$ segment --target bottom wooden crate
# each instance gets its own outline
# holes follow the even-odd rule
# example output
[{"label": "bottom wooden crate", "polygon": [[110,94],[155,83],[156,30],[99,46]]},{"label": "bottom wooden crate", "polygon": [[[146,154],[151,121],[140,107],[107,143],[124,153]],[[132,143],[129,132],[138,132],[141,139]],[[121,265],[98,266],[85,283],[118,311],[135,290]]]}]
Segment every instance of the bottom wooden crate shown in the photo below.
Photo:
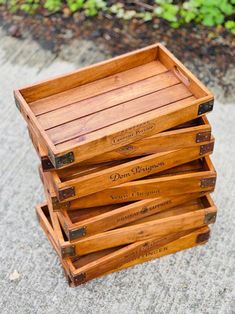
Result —
[{"label": "bottom wooden crate", "polygon": [[130,245],[123,246],[104,250],[79,257],[61,258],[56,234],[54,231],[47,206],[37,206],[37,213],[40,223],[48,238],[59,255],[65,274],[70,286],[77,286],[95,278],[138,264],[186,249],[197,245],[206,243],[209,239],[210,231],[208,227],[204,226],[200,228],[174,233],[161,238],[153,238],[143,241],[139,241]]},{"label": "bottom wooden crate", "polygon": [[[199,245],[205,244],[209,239],[210,235],[210,231],[209,227],[205,227],[193,230],[188,233],[184,235],[174,235],[179,237],[175,240],[170,239],[164,239],[162,244],[159,242],[157,246],[149,251],[143,251],[139,256],[131,255],[130,260],[116,268],[102,274],[97,274],[97,276],[88,278],[85,273],[81,273],[81,267],[85,261],[73,259],[68,259],[65,261],[64,268],[67,275],[67,279],[70,286],[74,287],[84,283],[92,279],[100,277],[123,269],[155,259],[187,249]],[[93,256],[93,261],[96,261],[97,256]],[[92,263],[92,260],[89,262]]]}]

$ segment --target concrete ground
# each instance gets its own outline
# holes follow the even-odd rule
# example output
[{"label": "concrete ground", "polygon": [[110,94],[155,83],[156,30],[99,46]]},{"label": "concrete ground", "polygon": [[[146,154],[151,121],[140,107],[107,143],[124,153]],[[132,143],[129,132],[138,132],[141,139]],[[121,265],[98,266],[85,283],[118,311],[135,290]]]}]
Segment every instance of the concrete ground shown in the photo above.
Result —
[{"label": "concrete ground", "polygon": [[[43,50],[34,42],[28,39],[20,40],[7,37],[0,28],[0,157],[1,163],[0,172],[1,178],[0,205],[0,314],[22,313],[54,313],[100,313],[104,314],[115,313],[131,314],[138,313],[190,313],[230,314],[235,313],[235,188],[235,104],[223,104],[216,102],[214,110],[209,117],[212,124],[216,143],[213,159],[218,172],[217,188],[214,197],[219,210],[217,221],[212,231],[212,237],[207,245],[182,252],[98,279],[74,289],[68,287],[57,257],[41,230],[35,216],[34,205],[43,200],[43,191],[37,172],[38,160],[27,134],[26,125],[15,106],[12,95],[12,89],[44,78],[71,70],[79,66],[106,58],[91,43],[82,41],[64,49],[60,57],[56,57],[49,52]],[[73,63],[63,61],[65,57]]]}]

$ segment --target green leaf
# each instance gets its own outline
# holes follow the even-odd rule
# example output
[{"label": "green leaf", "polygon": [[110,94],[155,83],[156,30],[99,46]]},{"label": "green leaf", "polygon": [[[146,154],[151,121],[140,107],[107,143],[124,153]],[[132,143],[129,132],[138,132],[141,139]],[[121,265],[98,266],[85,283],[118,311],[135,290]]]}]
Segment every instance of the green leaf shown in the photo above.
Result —
[{"label": "green leaf", "polygon": [[207,16],[206,15],[202,21],[203,25],[208,26],[213,26],[215,24],[212,16],[210,15]]},{"label": "green leaf", "polygon": [[235,21],[230,20],[225,23],[225,27],[228,29],[231,29],[235,27]]},{"label": "green leaf", "polygon": [[233,6],[226,2],[222,2],[220,6],[221,11],[228,15],[231,15],[232,14],[234,10],[233,11]]}]

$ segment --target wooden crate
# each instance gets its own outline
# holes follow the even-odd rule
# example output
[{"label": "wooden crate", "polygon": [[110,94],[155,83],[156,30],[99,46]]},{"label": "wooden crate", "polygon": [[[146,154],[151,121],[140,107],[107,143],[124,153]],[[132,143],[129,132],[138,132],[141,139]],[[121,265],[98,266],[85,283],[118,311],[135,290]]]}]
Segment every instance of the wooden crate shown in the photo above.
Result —
[{"label": "wooden crate", "polygon": [[80,198],[68,202],[60,203],[59,202],[53,185],[48,174],[43,172],[41,168],[39,168],[39,172],[48,195],[48,201],[51,205],[54,211],[69,210],[75,210],[88,208],[107,205],[117,204],[136,201],[149,199],[159,197],[164,197],[181,194],[182,192],[187,193],[210,191],[214,189],[216,181],[216,172],[209,156],[178,166],[139,180],[133,181]]},{"label": "wooden crate", "polygon": [[[110,152],[105,153],[79,163],[79,165],[97,164],[114,160],[120,160],[148,155],[181,148],[189,147],[195,145],[200,145],[207,142],[211,139],[211,127],[206,115],[193,120],[172,129],[162,132],[150,137],[144,138],[136,142],[124,146]],[[28,129],[29,135],[41,161],[41,164],[43,171],[49,171],[55,169],[49,158],[46,154],[47,154],[40,142],[33,127],[29,126]]]},{"label": "wooden crate", "polygon": [[[194,203],[190,202],[184,206],[179,206],[138,220],[128,224],[123,227],[93,235],[80,240],[69,241],[65,234],[62,231],[57,214],[51,211],[50,206],[49,208],[52,219],[53,226],[57,235],[58,241],[58,246],[62,257],[71,256],[82,256],[91,253],[114,247],[116,247],[148,239],[153,237],[160,239],[170,234],[201,227],[210,223],[214,223],[217,211],[215,205],[209,195],[198,198]],[[42,206],[46,207],[47,203]]]},{"label": "wooden crate", "polygon": [[55,168],[65,167],[91,158],[137,141],[196,118],[213,109],[213,96],[203,84],[199,81],[164,47],[160,44],[156,44],[73,72],[69,74],[18,89],[14,91],[16,104],[25,119],[34,129],[45,151]]},{"label": "wooden crate", "polygon": [[76,166],[64,169],[50,171],[48,174],[56,192],[59,202],[65,202],[88,195],[113,187],[117,186],[123,183],[139,179],[162,171],[208,155],[213,152],[214,142],[213,138],[209,143],[198,146],[198,145],[181,149],[154,154],[147,156],[125,161],[115,161],[89,166]]},{"label": "wooden crate", "polygon": [[116,271],[163,256],[174,253],[181,250],[192,247],[196,245],[203,244],[207,242],[209,238],[210,232],[209,228],[205,226],[197,229],[189,230],[166,236],[166,237],[159,239],[152,238],[144,241],[140,241],[120,248],[113,248],[93,253],[80,257],[68,257],[62,258],[60,254],[60,250],[58,243],[57,235],[53,228],[47,206],[37,206],[37,214],[40,223],[46,235],[59,256],[70,286],[77,286],[90,280],[107,274]]},{"label": "wooden crate", "polygon": [[[210,232],[209,227],[204,227],[188,232],[185,235],[177,234],[173,236],[169,236],[159,241],[150,240],[143,243],[140,250],[142,254],[133,252],[128,255],[126,255],[124,259],[118,260],[119,256],[123,253],[124,249],[107,256],[100,259],[98,264],[97,261],[96,256],[93,256],[94,260],[89,263],[84,265],[86,261],[78,259],[74,260],[69,258],[64,261],[64,268],[68,275],[67,279],[70,286],[75,287],[95,278],[115,272],[139,264],[171,254],[196,246],[204,244],[209,240]],[[106,261],[105,265],[100,268],[97,267],[101,264],[102,266],[104,260]],[[151,251],[145,249],[145,246],[151,247]],[[109,264],[109,260],[114,261]],[[111,269],[114,265],[115,269]],[[128,249],[130,251],[130,245]],[[115,261],[113,258],[115,255]],[[172,239],[176,238],[176,240]]]},{"label": "wooden crate", "polygon": [[[185,193],[177,196],[154,198],[123,204],[109,205],[81,210],[73,211],[62,211],[57,214],[62,227],[67,236],[70,241],[87,237],[106,231],[114,229],[149,216],[156,214],[177,206],[183,204],[198,197],[203,193]],[[204,192],[205,195],[207,192]]]}]

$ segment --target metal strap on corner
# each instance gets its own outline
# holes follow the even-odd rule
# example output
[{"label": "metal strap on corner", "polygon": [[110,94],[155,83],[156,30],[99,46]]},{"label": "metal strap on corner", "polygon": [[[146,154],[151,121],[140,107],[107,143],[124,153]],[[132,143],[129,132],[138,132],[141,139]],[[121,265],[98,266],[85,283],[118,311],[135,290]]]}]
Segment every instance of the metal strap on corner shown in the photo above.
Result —
[{"label": "metal strap on corner", "polygon": [[41,158],[41,162],[43,170],[49,170],[54,169],[54,166],[49,158],[45,156],[46,157],[43,157]]},{"label": "metal strap on corner", "polygon": [[198,111],[198,115],[201,115],[208,112],[213,110],[214,100],[214,99],[211,100],[205,103],[199,105]]},{"label": "metal strap on corner", "polygon": [[200,146],[200,150],[199,155],[203,155],[210,152],[213,152],[214,144],[214,142],[211,143],[203,145]]},{"label": "metal strap on corner", "polygon": [[216,212],[210,212],[205,214],[204,223],[208,225],[209,224],[214,223],[216,220]]},{"label": "metal strap on corner", "polygon": [[203,188],[210,187],[214,187],[216,183],[216,177],[207,177],[209,178],[205,178],[201,179],[200,186]]},{"label": "metal strap on corner", "polygon": [[75,196],[75,188],[73,187],[69,187],[62,189],[58,191],[59,196],[59,200],[62,201],[68,198]]},{"label": "metal strap on corner", "polygon": [[69,246],[63,247],[61,249],[61,254],[63,258],[71,256],[75,256],[75,246],[73,245]]},{"label": "metal strap on corner", "polygon": [[74,276],[74,280],[75,284],[80,284],[84,282],[86,278],[86,273],[83,272],[81,273],[75,277]]},{"label": "metal strap on corner", "polygon": [[69,233],[69,237],[71,241],[72,240],[76,239],[80,237],[82,237],[86,235],[86,227],[82,227],[80,228],[75,230],[71,230]]},{"label": "metal strap on corner", "polygon": [[198,143],[208,141],[211,139],[211,132],[209,131],[205,132],[201,132],[197,134],[196,135],[196,143]]}]

